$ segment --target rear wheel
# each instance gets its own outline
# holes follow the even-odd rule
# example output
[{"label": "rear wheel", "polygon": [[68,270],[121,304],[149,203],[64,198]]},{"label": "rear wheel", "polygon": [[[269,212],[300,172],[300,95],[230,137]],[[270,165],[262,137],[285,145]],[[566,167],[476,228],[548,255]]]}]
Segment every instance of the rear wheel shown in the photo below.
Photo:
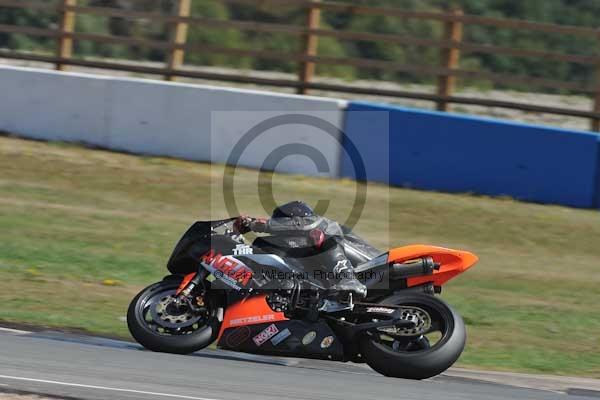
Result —
[{"label": "rear wheel", "polygon": [[192,304],[176,304],[175,295],[181,280],[170,278],[149,286],[140,292],[131,302],[127,314],[128,327],[135,340],[146,348],[154,351],[181,354],[188,354],[199,350],[211,344],[216,338],[219,328],[219,324],[215,310],[211,309],[208,299],[201,297],[195,297]]},{"label": "rear wheel", "polygon": [[461,354],[464,348],[466,340],[466,332],[463,320],[451,307],[441,300],[430,295],[418,294],[399,294],[384,299],[381,304],[403,306],[403,317],[415,321],[415,327],[410,329],[382,328],[370,331],[362,338],[360,344],[362,358],[376,371],[386,376],[411,379],[425,379],[440,374],[454,364]]}]

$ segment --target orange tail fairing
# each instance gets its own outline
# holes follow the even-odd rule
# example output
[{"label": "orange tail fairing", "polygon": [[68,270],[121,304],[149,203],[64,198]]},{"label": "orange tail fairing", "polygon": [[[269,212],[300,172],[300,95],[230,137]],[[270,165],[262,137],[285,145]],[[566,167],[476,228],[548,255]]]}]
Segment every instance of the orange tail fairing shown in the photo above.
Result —
[{"label": "orange tail fairing", "polygon": [[267,294],[259,295],[244,299],[230,306],[226,309],[223,322],[219,334],[219,338],[227,328],[266,323],[269,322],[275,322],[289,320],[285,317],[283,312],[276,312],[271,309],[266,300]]},{"label": "orange tail fairing", "polygon": [[470,268],[478,261],[478,257],[469,252],[449,249],[440,247],[421,245],[413,245],[390,250],[388,257],[388,262],[394,262],[399,263],[427,256],[432,257],[434,261],[441,264],[440,270],[434,271],[433,275],[412,277],[407,279],[407,286],[412,287],[431,282],[436,286],[441,286],[454,277],[460,274]]}]

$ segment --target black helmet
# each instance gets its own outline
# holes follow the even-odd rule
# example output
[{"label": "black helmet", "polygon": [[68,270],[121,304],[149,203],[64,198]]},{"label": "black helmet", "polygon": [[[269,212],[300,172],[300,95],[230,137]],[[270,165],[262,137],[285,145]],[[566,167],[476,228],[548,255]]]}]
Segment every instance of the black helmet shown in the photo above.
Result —
[{"label": "black helmet", "polygon": [[281,205],[273,211],[272,218],[282,218],[305,217],[310,217],[315,215],[314,210],[307,204],[301,201],[293,201],[288,203]]}]

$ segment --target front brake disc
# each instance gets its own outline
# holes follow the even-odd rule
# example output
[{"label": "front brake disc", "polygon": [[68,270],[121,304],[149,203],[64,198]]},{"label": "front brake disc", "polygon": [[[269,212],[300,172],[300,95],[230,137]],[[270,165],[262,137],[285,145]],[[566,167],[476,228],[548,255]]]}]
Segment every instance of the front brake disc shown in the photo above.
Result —
[{"label": "front brake disc", "polygon": [[155,302],[151,304],[149,309],[153,322],[162,327],[173,329],[186,328],[198,322],[202,317],[201,315],[193,315],[189,307],[183,305],[178,307],[173,304],[175,299],[174,295],[169,295],[165,294]]}]

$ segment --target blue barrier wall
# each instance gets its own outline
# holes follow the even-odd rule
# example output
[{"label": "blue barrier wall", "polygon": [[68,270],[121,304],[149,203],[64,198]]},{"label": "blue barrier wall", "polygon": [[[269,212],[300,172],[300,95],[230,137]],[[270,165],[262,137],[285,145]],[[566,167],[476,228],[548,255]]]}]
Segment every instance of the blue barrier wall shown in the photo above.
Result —
[{"label": "blue barrier wall", "polygon": [[[468,192],[496,196],[506,195],[520,200],[588,208],[600,205],[599,138],[596,134],[521,124],[505,121],[358,102],[349,103],[345,119],[346,148],[349,140],[358,148],[369,172],[368,179],[412,188],[450,192]],[[344,153],[340,172],[343,177],[355,178],[352,160]],[[389,151],[389,159],[378,156]]]}]

